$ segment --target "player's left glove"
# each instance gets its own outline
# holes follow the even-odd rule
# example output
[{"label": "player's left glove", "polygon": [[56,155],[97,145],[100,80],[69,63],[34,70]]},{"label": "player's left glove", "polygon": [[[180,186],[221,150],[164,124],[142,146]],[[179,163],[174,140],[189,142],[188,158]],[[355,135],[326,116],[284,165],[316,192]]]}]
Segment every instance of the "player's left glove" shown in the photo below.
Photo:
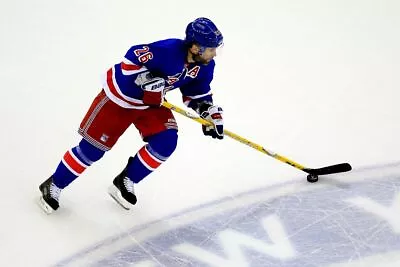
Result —
[{"label": "player's left glove", "polygon": [[223,110],[221,107],[207,103],[202,103],[204,104],[200,105],[199,110],[200,117],[209,121],[214,125],[207,126],[203,125],[202,128],[204,135],[219,139],[223,139],[224,135],[223,126],[223,120],[222,113],[223,115]]},{"label": "player's left glove", "polygon": [[142,99],[144,104],[151,105],[161,106],[163,102],[164,97],[165,81],[163,78],[155,77],[145,81],[141,86],[143,90],[143,97]]}]

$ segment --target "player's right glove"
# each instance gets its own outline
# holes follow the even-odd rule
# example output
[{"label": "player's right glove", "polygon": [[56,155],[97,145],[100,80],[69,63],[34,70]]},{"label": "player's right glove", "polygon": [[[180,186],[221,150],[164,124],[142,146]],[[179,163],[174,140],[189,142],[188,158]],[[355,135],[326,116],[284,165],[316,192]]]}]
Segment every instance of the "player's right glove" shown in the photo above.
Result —
[{"label": "player's right glove", "polygon": [[142,99],[144,104],[149,105],[153,105],[160,106],[163,102],[164,97],[165,81],[163,78],[156,77],[148,80],[144,82],[141,86],[143,90],[143,97]]},{"label": "player's right glove", "polygon": [[200,117],[207,120],[208,121],[212,122],[213,125],[208,126],[202,125],[202,128],[204,135],[219,139],[223,139],[224,135],[223,126],[223,118],[222,116],[223,112],[222,108],[216,105],[213,105],[209,103],[203,103],[199,108]]}]

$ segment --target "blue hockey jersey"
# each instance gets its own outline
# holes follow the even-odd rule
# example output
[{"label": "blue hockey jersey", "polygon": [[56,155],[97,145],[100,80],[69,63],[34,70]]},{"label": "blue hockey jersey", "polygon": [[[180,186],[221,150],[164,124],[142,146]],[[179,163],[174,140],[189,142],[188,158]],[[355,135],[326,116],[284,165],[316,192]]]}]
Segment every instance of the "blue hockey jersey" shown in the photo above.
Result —
[{"label": "blue hockey jersey", "polygon": [[196,108],[199,101],[205,101],[212,102],[212,97],[210,85],[213,75],[215,64],[214,59],[206,65],[195,63],[187,63],[187,49],[183,40],[177,39],[167,39],[148,44],[136,45],[130,48],[127,52],[122,62],[116,64],[108,70],[103,80],[103,87],[107,96],[114,102],[120,106],[125,108],[136,109],[145,109],[149,107],[143,103],[142,99],[143,95],[141,84],[151,77],[161,77],[165,79],[167,91],[179,88],[182,94],[184,103],[189,107]]}]

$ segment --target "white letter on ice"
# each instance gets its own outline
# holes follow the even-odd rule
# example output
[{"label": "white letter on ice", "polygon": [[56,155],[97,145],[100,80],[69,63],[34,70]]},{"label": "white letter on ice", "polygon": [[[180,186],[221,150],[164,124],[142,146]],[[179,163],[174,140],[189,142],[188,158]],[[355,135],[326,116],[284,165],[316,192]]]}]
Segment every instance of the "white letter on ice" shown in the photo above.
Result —
[{"label": "white letter on ice", "polygon": [[370,199],[371,198],[361,197],[351,198],[345,201],[352,203],[360,208],[377,216],[387,221],[391,225],[393,229],[396,233],[400,233],[400,218],[399,214],[400,210],[400,193],[395,197],[391,206],[387,207],[380,204]]},{"label": "white letter on ice", "polygon": [[200,247],[187,243],[183,243],[172,247],[172,249],[186,255],[208,264],[211,266],[232,266],[239,267],[249,266],[244,254],[242,252],[243,247],[254,250],[272,257],[284,260],[292,259],[297,255],[291,243],[288,238],[283,226],[279,219],[275,214],[262,219],[262,224],[273,244],[269,244],[264,241],[231,229],[227,229],[219,233],[218,237],[227,256],[227,258],[223,258],[218,255],[208,251]]},{"label": "white letter on ice", "polygon": [[150,261],[142,261],[137,263],[133,263],[130,265],[127,266],[134,267],[156,267],[156,264]]}]

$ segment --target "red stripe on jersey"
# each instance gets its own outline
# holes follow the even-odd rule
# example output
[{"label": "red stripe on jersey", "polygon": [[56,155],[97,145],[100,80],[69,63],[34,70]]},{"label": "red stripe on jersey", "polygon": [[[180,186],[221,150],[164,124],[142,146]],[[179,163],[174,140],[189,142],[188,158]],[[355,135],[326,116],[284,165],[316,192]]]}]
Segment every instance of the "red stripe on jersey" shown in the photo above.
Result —
[{"label": "red stripe on jersey", "polygon": [[161,165],[161,162],[156,161],[153,157],[145,148],[146,147],[142,147],[138,152],[141,157],[148,166],[154,169]]},{"label": "red stripe on jersey", "polygon": [[79,162],[74,159],[70,153],[70,151],[67,151],[64,156],[63,158],[66,164],[73,170],[77,173],[80,174],[86,169],[86,167],[81,165]]},{"label": "red stripe on jersey", "polygon": [[128,71],[137,70],[141,69],[143,67],[141,66],[131,64],[127,64],[123,62],[121,62],[121,69]]},{"label": "red stripe on jersey", "polygon": [[125,102],[135,106],[142,106],[144,105],[140,104],[124,99],[118,92],[114,84],[113,79],[113,71],[111,67],[107,72],[107,84],[112,94],[119,99]]}]

